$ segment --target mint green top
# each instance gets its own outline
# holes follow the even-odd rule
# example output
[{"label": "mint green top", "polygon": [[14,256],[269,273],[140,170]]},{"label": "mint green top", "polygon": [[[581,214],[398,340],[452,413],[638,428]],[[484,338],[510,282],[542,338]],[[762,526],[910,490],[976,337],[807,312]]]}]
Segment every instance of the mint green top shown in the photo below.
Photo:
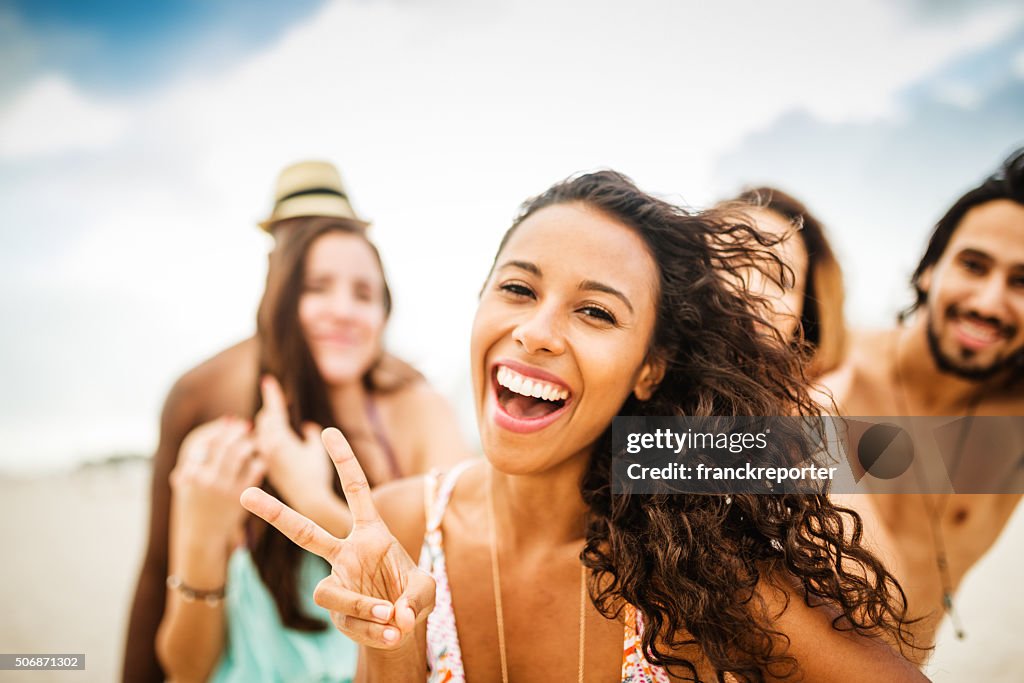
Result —
[{"label": "mint green top", "polygon": [[349,683],[354,675],[358,654],[357,645],[337,631],[330,620],[328,612],[314,604],[312,595],[316,586],[329,572],[329,567],[316,556],[305,553],[299,568],[298,593],[304,609],[308,614],[321,617],[328,627],[322,632],[302,632],[285,628],[282,624],[272,597],[260,577],[248,549],[243,546],[234,552],[229,559],[225,601],[227,634],[224,651],[211,680],[217,683],[249,683],[255,681],[270,683]]}]

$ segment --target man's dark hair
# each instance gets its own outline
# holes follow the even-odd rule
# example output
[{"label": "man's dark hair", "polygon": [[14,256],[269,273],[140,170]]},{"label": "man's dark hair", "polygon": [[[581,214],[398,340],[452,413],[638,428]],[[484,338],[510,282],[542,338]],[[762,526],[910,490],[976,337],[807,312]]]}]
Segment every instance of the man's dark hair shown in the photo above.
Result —
[{"label": "man's dark hair", "polygon": [[960,197],[938,222],[930,238],[926,251],[911,278],[916,298],[913,304],[900,315],[901,321],[925,303],[927,296],[920,283],[923,274],[941,258],[955,230],[967,212],[974,207],[993,200],[1008,199],[1024,205],[1024,146],[1012,152],[1004,161],[998,170],[987,178],[983,182]]}]

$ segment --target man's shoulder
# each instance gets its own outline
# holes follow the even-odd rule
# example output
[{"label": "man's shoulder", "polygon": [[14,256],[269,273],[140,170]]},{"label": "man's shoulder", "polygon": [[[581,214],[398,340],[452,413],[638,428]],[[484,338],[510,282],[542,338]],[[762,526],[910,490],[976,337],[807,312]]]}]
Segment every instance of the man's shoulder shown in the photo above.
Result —
[{"label": "man's shoulder", "polygon": [[199,419],[211,419],[227,413],[243,414],[251,412],[258,371],[258,346],[254,336],[219,352],[183,373],[174,384],[168,397],[167,406],[189,405]]},{"label": "man's shoulder", "polygon": [[860,330],[851,332],[849,350],[844,360],[837,368],[820,378],[817,384],[825,388],[841,411],[849,414],[849,410],[859,408],[856,404],[863,403],[862,398],[873,395],[877,392],[885,389],[889,375],[891,339],[895,331],[891,330]]}]

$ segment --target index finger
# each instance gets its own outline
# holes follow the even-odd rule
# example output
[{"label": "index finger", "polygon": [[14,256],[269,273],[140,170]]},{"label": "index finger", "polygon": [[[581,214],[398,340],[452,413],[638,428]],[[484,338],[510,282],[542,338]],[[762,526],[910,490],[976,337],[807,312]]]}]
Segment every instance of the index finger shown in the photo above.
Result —
[{"label": "index finger", "polygon": [[381,521],[374,504],[367,479],[352,450],[347,441],[337,428],[327,428],[322,433],[321,438],[337,470],[347,502],[355,523],[367,523]]},{"label": "index finger", "polygon": [[331,562],[341,548],[342,542],[315,523],[261,489],[251,487],[242,492],[240,499],[241,505],[247,510],[265,520],[299,546]]}]

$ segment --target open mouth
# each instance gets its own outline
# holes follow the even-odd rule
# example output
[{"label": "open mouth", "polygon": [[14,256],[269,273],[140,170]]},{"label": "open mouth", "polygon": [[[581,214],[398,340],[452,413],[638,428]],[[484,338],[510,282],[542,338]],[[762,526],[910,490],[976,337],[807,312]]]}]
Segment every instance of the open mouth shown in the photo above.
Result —
[{"label": "open mouth", "polygon": [[510,417],[516,420],[530,421],[535,420],[540,421],[555,414],[565,407],[569,399],[570,393],[568,389],[558,384],[522,374],[504,365],[498,365],[495,370],[494,377],[497,402],[501,409]]}]

